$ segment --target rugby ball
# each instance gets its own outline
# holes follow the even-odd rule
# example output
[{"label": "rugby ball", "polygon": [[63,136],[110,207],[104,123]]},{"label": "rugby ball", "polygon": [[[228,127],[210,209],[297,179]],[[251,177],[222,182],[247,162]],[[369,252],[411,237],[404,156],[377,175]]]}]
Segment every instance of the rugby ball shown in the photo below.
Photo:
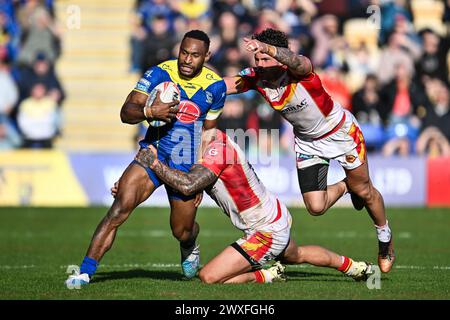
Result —
[{"label": "rugby ball", "polygon": [[[160,93],[160,97],[161,101],[165,103],[169,103],[175,100],[180,100],[180,91],[178,87],[175,83],[168,81],[159,84],[151,91],[147,100],[146,106],[151,106],[155,100],[158,90]],[[163,126],[167,124],[167,122],[160,120],[154,120],[149,122],[150,125],[154,127],[159,127]]]}]

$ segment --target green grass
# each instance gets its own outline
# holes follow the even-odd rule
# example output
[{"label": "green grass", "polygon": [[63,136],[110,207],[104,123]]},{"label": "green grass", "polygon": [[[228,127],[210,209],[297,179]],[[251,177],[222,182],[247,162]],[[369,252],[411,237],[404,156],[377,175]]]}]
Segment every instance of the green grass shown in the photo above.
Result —
[{"label": "green grass", "polygon": [[[408,209],[392,208],[388,210],[390,225],[394,232],[397,259],[395,268],[388,274],[383,274],[381,290],[369,290],[364,283],[357,283],[334,270],[309,266],[287,266],[288,282],[268,285],[253,284],[237,285],[204,285],[197,279],[187,281],[182,279],[179,263],[179,248],[170,231],[168,209],[156,208],[143,208],[136,210],[125,224],[120,228],[112,250],[105,255],[92,284],[79,290],[68,290],[64,284],[67,266],[80,263],[85,253],[95,227],[106,212],[106,208],[0,208],[0,299],[234,299],[450,299],[450,209]],[[325,216],[317,217],[308,216],[304,209],[292,209],[293,222],[293,237],[300,244],[318,244],[356,259],[376,262],[377,242],[374,228],[367,214],[348,209],[338,208],[329,211]],[[242,235],[218,209],[202,209],[198,213],[197,219],[201,227],[200,240],[203,264]]]}]

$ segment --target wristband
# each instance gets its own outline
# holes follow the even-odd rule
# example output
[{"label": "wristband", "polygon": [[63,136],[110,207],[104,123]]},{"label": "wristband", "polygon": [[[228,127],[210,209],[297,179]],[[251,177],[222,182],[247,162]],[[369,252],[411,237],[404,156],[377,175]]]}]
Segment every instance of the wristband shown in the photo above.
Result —
[{"label": "wristband", "polygon": [[150,115],[147,114],[147,106],[144,106],[143,111],[144,115],[146,119],[153,118],[151,110],[151,107],[148,108],[149,110]]},{"label": "wristband", "polygon": [[277,53],[277,49],[276,47],[272,45],[268,45],[268,52],[267,54],[273,57],[275,57]]}]

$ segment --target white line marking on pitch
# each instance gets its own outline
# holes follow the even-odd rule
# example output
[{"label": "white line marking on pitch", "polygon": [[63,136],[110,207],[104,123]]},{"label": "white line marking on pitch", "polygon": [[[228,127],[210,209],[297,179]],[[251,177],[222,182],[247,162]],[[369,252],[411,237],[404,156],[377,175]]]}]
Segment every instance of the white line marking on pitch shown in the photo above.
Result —
[{"label": "white line marking on pitch", "polygon": [[[339,239],[353,239],[357,238],[362,239],[371,239],[376,237],[374,232],[341,231],[337,232],[320,234],[308,232],[302,232],[300,228],[299,232],[294,230],[293,235],[299,234],[304,237],[312,237],[328,239],[338,238]],[[170,230],[155,229],[153,230],[120,230],[118,233],[118,237],[131,238],[174,238]],[[31,232],[22,233],[16,232],[6,232],[0,236],[0,237],[17,238],[25,238],[29,239],[34,238],[52,238],[55,236],[50,232],[39,232],[35,233]],[[200,237],[207,238],[230,237],[239,237],[238,233],[232,231],[220,230],[212,230],[206,229],[201,231]],[[397,234],[397,238],[404,239],[408,239],[412,238],[412,234],[409,232],[401,232]],[[76,234],[77,237],[88,237],[92,236],[90,232],[85,234]]]},{"label": "white line marking on pitch", "polygon": [[[181,265],[177,263],[148,263],[146,264],[133,263],[129,264],[100,264],[101,268],[113,269],[126,268],[179,268]],[[450,266],[438,266],[428,267],[424,266],[402,265],[397,265],[393,267],[396,269],[405,270],[417,269],[415,270],[450,270]],[[23,269],[42,268],[46,268],[49,266],[23,265],[0,265],[0,270]],[[288,268],[317,268],[310,265],[305,264],[303,265],[289,265]],[[66,269],[68,265],[58,267],[62,269]]]}]

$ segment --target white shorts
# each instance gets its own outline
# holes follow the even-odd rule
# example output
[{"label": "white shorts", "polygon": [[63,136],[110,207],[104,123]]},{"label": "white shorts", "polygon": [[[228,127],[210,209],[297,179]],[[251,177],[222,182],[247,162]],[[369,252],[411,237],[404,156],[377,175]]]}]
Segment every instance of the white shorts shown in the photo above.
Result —
[{"label": "white shorts", "polygon": [[307,141],[296,136],[295,139],[295,147],[297,166],[298,169],[303,169],[318,164],[329,164],[329,160],[333,159],[338,161],[344,169],[350,170],[358,167],[366,161],[366,148],[362,132],[356,119],[351,112],[344,110],[344,120],[340,128],[332,134],[320,139]]},{"label": "white shorts", "polygon": [[[292,222],[292,218],[287,208],[282,203],[281,206],[282,214],[270,224],[265,227],[258,230],[246,230],[244,236],[231,245],[246,258],[254,269],[259,269],[270,261],[275,259],[280,256],[287,247],[290,240],[290,233]],[[280,226],[284,226],[284,229],[280,230]]]}]

